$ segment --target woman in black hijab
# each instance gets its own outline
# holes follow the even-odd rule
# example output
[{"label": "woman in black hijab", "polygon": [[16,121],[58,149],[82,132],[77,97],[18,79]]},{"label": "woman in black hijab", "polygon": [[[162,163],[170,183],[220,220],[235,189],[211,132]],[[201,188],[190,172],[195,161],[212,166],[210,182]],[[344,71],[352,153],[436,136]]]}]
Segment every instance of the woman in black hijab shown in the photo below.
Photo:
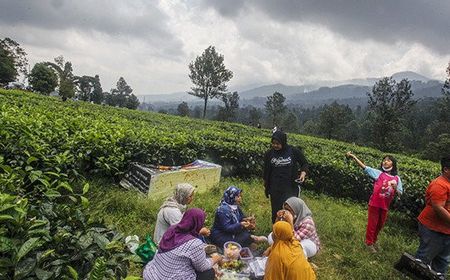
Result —
[{"label": "woman in black hijab", "polygon": [[264,180],[265,194],[268,199],[270,195],[272,214],[272,223],[274,223],[276,218],[276,214],[278,210],[282,209],[284,203],[288,198],[293,196],[298,197],[299,191],[296,181],[297,178],[301,184],[305,179],[306,173],[308,170],[308,162],[300,149],[291,146],[287,144],[287,137],[285,133],[279,130],[278,130],[273,133],[271,142],[272,148],[265,153],[264,160],[264,171],[263,176]]}]

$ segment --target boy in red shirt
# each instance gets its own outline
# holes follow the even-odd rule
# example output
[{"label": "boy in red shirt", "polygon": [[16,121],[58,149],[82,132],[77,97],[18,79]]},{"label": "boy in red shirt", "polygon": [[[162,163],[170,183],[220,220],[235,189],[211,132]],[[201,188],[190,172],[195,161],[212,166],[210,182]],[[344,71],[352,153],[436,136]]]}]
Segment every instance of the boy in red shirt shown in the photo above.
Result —
[{"label": "boy in red shirt", "polygon": [[447,271],[450,260],[450,155],[441,159],[442,175],[437,178],[430,183],[425,193],[426,199],[426,206],[418,217],[419,223],[419,228],[420,244],[415,257],[430,265],[432,269],[437,272],[445,275]]}]

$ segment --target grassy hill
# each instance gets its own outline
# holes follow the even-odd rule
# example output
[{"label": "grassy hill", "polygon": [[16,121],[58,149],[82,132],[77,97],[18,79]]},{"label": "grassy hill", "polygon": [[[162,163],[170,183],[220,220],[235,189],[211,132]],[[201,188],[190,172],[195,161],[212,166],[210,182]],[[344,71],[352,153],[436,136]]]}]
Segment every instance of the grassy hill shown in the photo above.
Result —
[{"label": "grassy hill", "polygon": [[[14,152],[22,147],[31,154],[43,150],[33,146],[40,145],[57,153],[69,153],[71,166],[66,168],[77,173],[120,177],[132,161],[169,165],[181,165],[196,159],[205,159],[221,164],[224,168],[226,175],[244,177],[261,175],[263,153],[269,148],[271,131],[238,124],[209,121],[115,108],[78,102],[62,102],[56,99],[18,91],[0,91],[0,104],[2,111],[2,123],[9,132],[2,141],[8,144]],[[337,197],[345,197],[360,201],[367,201],[372,188],[372,183],[355,164],[349,164],[344,157],[345,152],[351,150],[369,166],[378,167],[384,153],[375,149],[360,147],[342,142],[295,134],[289,134],[288,143],[302,147],[312,168],[306,188]],[[404,184],[405,193],[398,208],[415,216],[423,205],[423,192],[429,181],[440,173],[438,164],[399,154],[395,155],[398,160],[400,175]]]},{"label": "grassy hill", "polygon": [[[336,199],[331,197],[310,192],[306,192],[301,195],[312,211],[322,245],[321,252],[311,260],[317,267],[316,272],[319,279],[338,280],[359,279],[405,279],[400,273],[393,269],[393,265],[400,257],[403,251],[414,253],[418,245],[415,227],[408,217],[398,212],[391,212],[387,223],[380,236],[379,243],[384,251],[375,255],[366,251],[364,244],[365,228],[367,217],[367,210],[366,205],[352,202],[345,199]],[[93,188],[90,196],[92,216],[104,218],[107,224],[128,235],[136,234],[142,239],[148,234],[153,234],[155,220],[162,200],[152,201],[135,192],[122,190],[115,185],[104,181],[97,181],[91,184]],[[206,224],[212,226],[215,210],[220,200],[223,190],[230,184],[236,185],[243,189],[243,209],[246,214],[255,214],[257,222],[256,234],[268,234],[271,230],[270,204],[261,190],[262,182],[257,179],[244,180],[229,178],[224,178],[218,188],[209,193],[197,194],[191,206],[205,209],[208,214]],[[136,275],[141,275],[142,268],[135,265],[129,273]]]},{"label": "grassy hill", "polygon": [[[260,178],[263,153],[269,146],[271,132],[236,124],[191,119],[146,112],[141,112],[71,101],[63,102],[57,99],[20,91],[0,91],[0,171],[1,194],[14,196],[14,201],[26,199],[30,201],[26,221],[33,219],[34,202],[44,210],[48,201],[63,209],[77,209],[78,213],[96,213],[88,220],[104,218],[107,224],[114,225],[123,233],[138,233],[142,237],[148,232],[152,232],[152,225],[159,202],[151,202],[131,192],[125,192],[110,182],[104,183],[101,178],[120,178],[131,161],[158,164],[184,164],[198,158],[213,161],[223,165],[227,175],[242,178],[235,182],[248,192],[245,204],[248,213],[255,213],[261,220],[260,234],[270,231],[268,200],[264,199],[260,180],[247,178]],[[323,252],[314,260],[319,266],[320,279],[394,279],[399,276],[391,270],[391,263],[406,249],[413,250],[416,244],[409,228],[401,224],[411,224],[411,218],[417,214],[423,202],[423,193],[427,183],[439,173],[438,164],[398,154],[400,174],[404,183],[405,194],[397,207],[402,213],[393,214],[392,223],[388,224],[380,242],[386,247],[385,253],[375,256],[363,252],[362,242],[365,225],[365,210],[363,204],[353,204],[348,201],[365,202],[371,192],[371,181],[354,165],[348,165],[343,156],[346,151],[351,150],[369,165],[378,166],[383,155],[381,151],[313,137],[290,134],[287,142],[303,148],[311,166],[311,173],[305,187],[309,190],[306,197],[315,215],[324,246]],[[14,243],[18,251],[31,238],[37,238],[44,243],[25,251],[26,255],[32,255],[51,243],[41,236],[37,237],[29,233],[34,224],[27,225],[19,239],[9,228],[0,232],[5,238]],[[211,217],[220,197],[221,189],[197,198],[196,203],[205,207]],[[68,221],[66,216],[55,220],[55,224],[44,222],[55,232]],[[70,270],[66,266],[52,265],[48,264],[52,272],[61,275]],[[97,243],[110,254],[110,245],[114,240],[110,238]],[[82,232],[89,231],[89,223],[83,223]],[[94,186],[89,193],[85,181]],[[222,189],[233,180],[225,179]],[[90,209],[86,197],[91,197]],[[12,246],[7,253],[14,254]],[[40,262],[35,262],[36,267],[42,266]],[[20,261],[14,264],[17,270]],[[347,198],[342,201],[335,198]],[[11,229],[16,225],[11,222]]]}]

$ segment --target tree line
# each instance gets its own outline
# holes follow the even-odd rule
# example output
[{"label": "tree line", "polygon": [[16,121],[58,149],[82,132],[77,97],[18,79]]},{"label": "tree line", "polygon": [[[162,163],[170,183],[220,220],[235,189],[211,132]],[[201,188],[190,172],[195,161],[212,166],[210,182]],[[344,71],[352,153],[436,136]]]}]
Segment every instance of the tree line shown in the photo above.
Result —
[{"label": "tree line", "polygon": [[[287,103],[283,94],[278,91],[267,97],[264,109],[252,106],[239,107],[239,94],[235,92],[228,92],[226,83],[233,77],[233,73],[225,67],[223,55],[217,53],[214,47],[210,46],[199,56],[189,64],[190,78],[194,86],[187,93],[203,99],[203,108],[196,106],[190,107],[187,102],[180,103],[177,108],[162,109],[158,112],[201,118],[205,118],[223,121],[238,122],[259,127],[268,128],[277,127],[289,132],[294,132],[350,142],[360,145],[374,147],[389,152],[406,152],[426,159],[438,160],[441,154],[450,154],[450,62],[446,71],[447,77],[442,89],[442,98],[413,99],[414,94],[411,89],[411,83],[406,79],[397,82],[391,77],[385,77],[379,80],[367,94],[368,102],[366,107],[359,106],[354,109],[345,104],[340,104],[336,101],[330,104],[309,108],[304,108],[298,105],[294,106]],[[222,105],[214,105],[207,109],[207,102],[214,98],[222,101]],[[155,110],[151,104],[143,104],[141,108],[147,110]]]},{"label": "tree line", "polygon": [[120,77],[115,87],[108,92],[103,91],[99,75],[91,76],[86,75],[78,76],[73,73],[72,63],[65,60],[63,56],[56,57],[53,62],[37,62],[29,72],[28,67],[27,52],[15,41],[9,38],[0,39],[0,86],[10,88],[24,88],[25,86],[20,83],[14,83],[20,75],[29,80],[27,89],[43,95],[49,95],[54,92],[58,94],[64,101],[71,98],[88,102],[132,109],[136,109],[139,105],[139,99],[132,93],[133,89],[129,86],[123,77]]},{"label": "tree line", "polygon": [[[205,118],[231,122],[238,122],[259,127],[268,128],[276,126],[286,131],[306,134],[345,141],[365,146],[375,147],[384,151],[412,153],[427,159],[436,160],[443,153],[450,153],[450,63],[446,71],[447,77],[442,89],[442,97],[437,99],[430,98],[415,100],[409,81],[405,79],[397,82],[390,77],[381,78],[368,93],[368,102],[365,108],[359,106],[354,109],[345,104],[340,104],[336,101],[330,104],[309,108],[290,105],[282,93],[275,92],[267,98],[264,108],[251,106],[239,107],[239,92],[229,92],[226,85],[233,77],[233,72],[225,67],[224,56],[218,53],[213,46],[209,46],[204,52],[188,65],[190,78],[193,85],[187,93],[201,99],[204,106],[195,106],[191,108],[187,102],[180,103],[176,109],[159,110],[160,112],[200,118]],[[55,58],[53,62],[37,62],[29,72],[25,50],[16,42],[8,37],[0,41],[0,86],[5,86],[14,81],[21,75],[29,80],[28,89],[44,95],[56,92],[65,100],[70,98],[99,104],[136,109],[139,105],[139,101],[123,77],[119,78],[116,87],[107,92],[103,92],[99,75],[91,76],[78,76],[73,73],[72,64],[61,56]],[[140,109],[147,110],[155,110],[151,104],[141,104]],[[206,106],[213,99],[220,101],[221,105]]]}]

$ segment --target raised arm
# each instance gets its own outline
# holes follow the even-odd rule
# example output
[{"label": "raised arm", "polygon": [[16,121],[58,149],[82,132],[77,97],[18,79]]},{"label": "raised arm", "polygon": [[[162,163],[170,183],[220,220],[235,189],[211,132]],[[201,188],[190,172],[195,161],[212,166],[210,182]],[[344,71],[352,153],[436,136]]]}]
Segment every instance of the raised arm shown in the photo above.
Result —
[{"label": "raised arm", "polygon": [[346,153],[346,157],[352,159],[363,169],[367,168],[366,167],[366,165],[353,154],[350,151]]}]

